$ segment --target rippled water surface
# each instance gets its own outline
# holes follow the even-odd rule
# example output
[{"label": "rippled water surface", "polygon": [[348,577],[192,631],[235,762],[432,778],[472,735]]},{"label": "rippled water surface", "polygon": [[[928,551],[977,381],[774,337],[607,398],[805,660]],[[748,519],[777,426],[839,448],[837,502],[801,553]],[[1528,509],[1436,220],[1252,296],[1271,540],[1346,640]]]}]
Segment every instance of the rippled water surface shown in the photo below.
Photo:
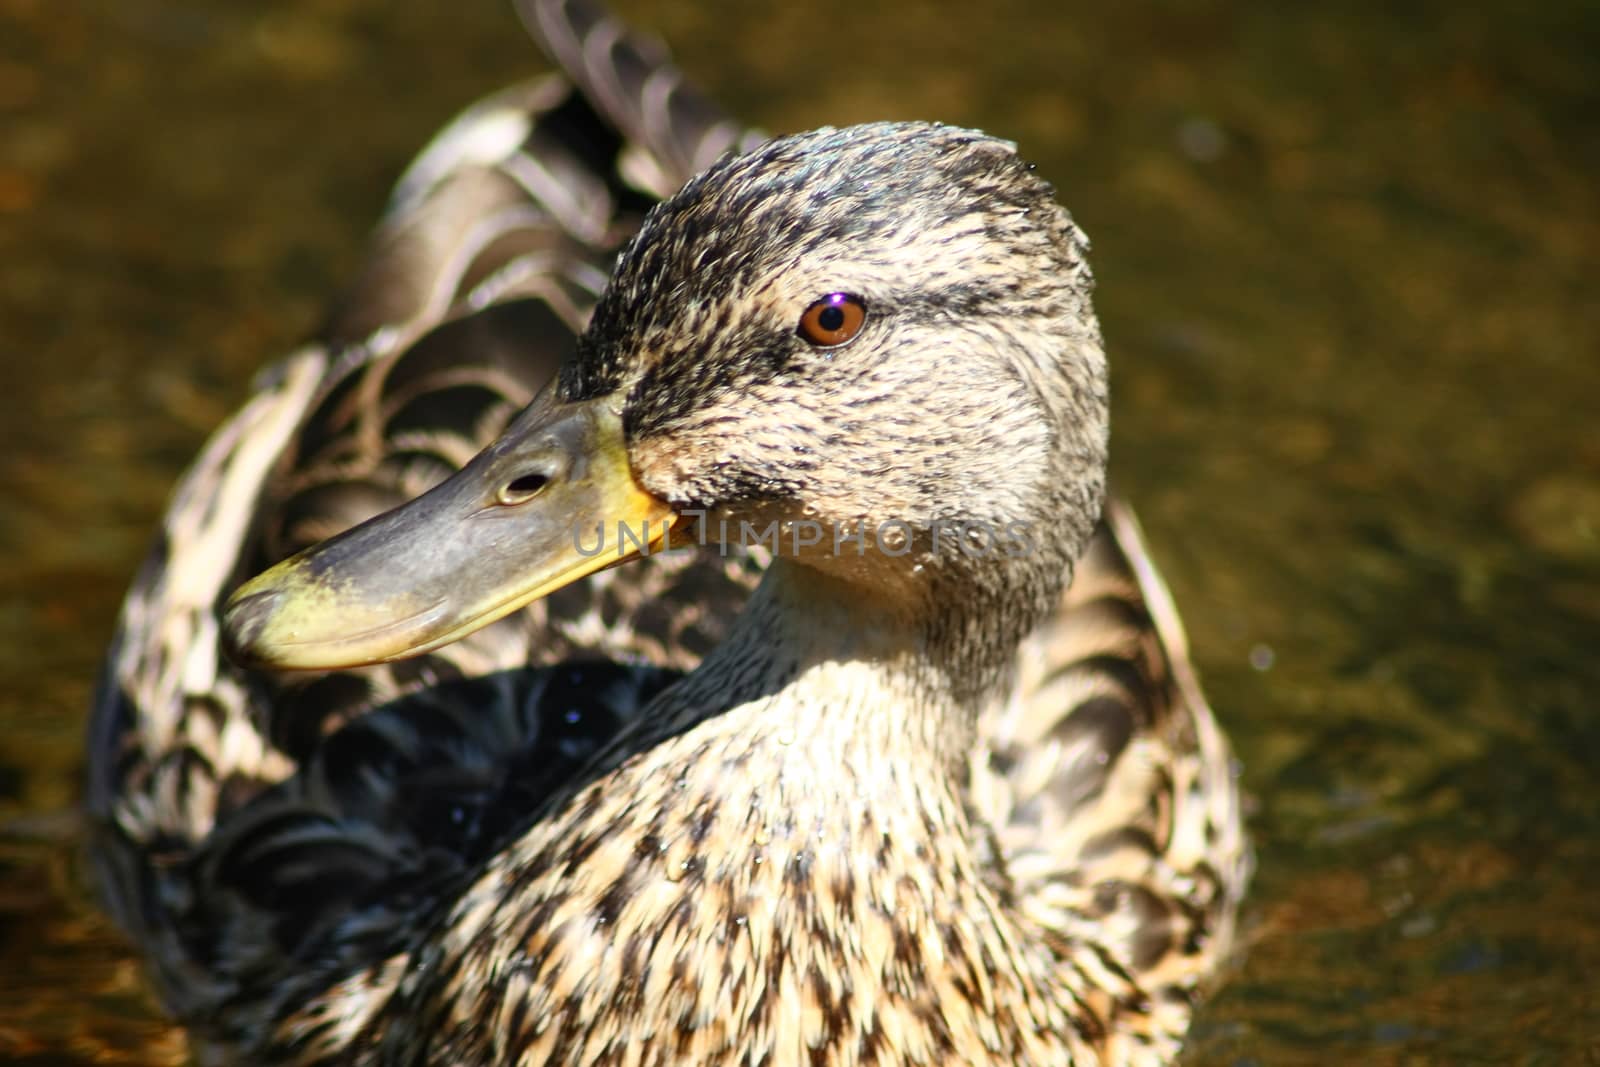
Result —
[{"label": "rippled water surface", "polygon": [[[867,5],[817,0],[774,13],[728,0],[654,10],[635,0],[628,13],[674,43],[684,65],[718,97],[773,131],[886,117],[941,118],[1016,138],[1094,238],[1100,306],[1116,370],[1115,476],[1136,503],[1187,619],[1209,688],[1243,760],[1260,871],[1248,909],[1249,953],[1198,1021],[1192,1063],[1600,1063],[1600,298],[1600,8],[1591,3],[1350,5],[1132,4]],[[83,892],[76,811],[85,706],[115,610],[173,479],[207,432],[245,395],[252,370],[311,330],[324,301],[351,272],[389,182],[437,123],[475,96],[543,65],[497,0],[297,0],[280,3],[0,0],[0,1024],[0,1061],[36,1063],[181,1063],[184,1047],[144,994],[136,962]]]}]

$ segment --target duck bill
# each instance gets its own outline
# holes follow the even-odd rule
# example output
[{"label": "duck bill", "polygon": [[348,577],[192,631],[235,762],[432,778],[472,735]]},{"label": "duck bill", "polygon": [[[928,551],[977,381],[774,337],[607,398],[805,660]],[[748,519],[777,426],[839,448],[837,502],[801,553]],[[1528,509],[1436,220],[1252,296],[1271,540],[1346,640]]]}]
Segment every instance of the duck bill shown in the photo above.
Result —
[{"label": "duck bill", "polygon": [[675,515],[668,505],[637,486],[627,459],[617,398],[561,404],[548,388],[495,442],[460,471],[420,497],[280,563],[237,589],[223,609],[223,633],[230,655],[242,664],[280,669],[336,669],[387,662],[427,652],[461,638],[590,573],[664,546]]}]

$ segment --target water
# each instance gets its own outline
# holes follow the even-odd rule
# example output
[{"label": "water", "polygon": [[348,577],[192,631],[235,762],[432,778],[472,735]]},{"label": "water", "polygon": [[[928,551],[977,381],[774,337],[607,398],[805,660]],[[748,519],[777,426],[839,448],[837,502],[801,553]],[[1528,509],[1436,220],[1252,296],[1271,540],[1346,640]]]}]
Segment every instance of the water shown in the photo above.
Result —
[{"label": "water", "polygon": [[[657,11],[629,4],[714,94],[774,131],[885,117],[943,118],[1016,138],[1094,238],[1100,308],[1116,370],[1115,476],[1137,505],[1188,622],[1207,684],[1243,759],[1260,870],[1247,913],[1249,953],[1200,1018],[1188,1061],[1197,1064],[1600,1062],[1600,714],[1600,304],[1592,290],[1600,271],[1600,8],[1584,3],[1290,7],[1197,2],[1103,6],[1008,2],[986,10],[813,1],[775,15],[727,0]],[[76,799],[85,705],[114,612],[172,481],[204,435],[244,395],[253,369],[303,336],[354,263],[389,183],[415,147],[459,105],[537,65],[501,4],[308,0],[269,5],[141,0],[96,5],[0,0],[0,790],[0,1061],[43,1064],[182,1062],[182,1042],[144,995],[136,963],[81,889]]]}]

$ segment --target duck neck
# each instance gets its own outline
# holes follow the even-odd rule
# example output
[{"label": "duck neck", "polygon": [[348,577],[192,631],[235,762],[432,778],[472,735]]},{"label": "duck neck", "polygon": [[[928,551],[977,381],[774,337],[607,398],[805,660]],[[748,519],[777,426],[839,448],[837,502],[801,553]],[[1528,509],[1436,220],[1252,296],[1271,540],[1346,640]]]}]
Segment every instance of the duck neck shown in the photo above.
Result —
[{"label": "duck neck", "polygon": [[[678,706],[697,719],[721,713],[734,719],[728,728],[790,744],[798,737],[833,735],[824,750],[838,753],[853,748],[963,775],[979,715],[1008,691],[1017,644],[1037,620],[1060,587],[1060,569],[1047,589],[1020,592],[999,582],[975,583],[947,570],[905,567],[905,580],[868,587],[850,576],[785,559],[776,559],[730,635],[677,690]],[[1030,572],[1029,585],[1041,584]]]}]

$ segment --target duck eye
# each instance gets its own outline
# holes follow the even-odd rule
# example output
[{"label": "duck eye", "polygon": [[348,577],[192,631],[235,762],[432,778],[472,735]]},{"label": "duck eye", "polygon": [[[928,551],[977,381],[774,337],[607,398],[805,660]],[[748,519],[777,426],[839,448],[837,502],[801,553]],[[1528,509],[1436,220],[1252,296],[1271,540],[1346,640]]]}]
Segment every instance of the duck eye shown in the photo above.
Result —
[{"label": "duck eye", "polygon": [[817,347],[836,347],[847,343],[855,338],[865,324],[867,308],[859,297],[843,293],[833,293],[811,304],[801,316],[797,331],[804,340]]}]

